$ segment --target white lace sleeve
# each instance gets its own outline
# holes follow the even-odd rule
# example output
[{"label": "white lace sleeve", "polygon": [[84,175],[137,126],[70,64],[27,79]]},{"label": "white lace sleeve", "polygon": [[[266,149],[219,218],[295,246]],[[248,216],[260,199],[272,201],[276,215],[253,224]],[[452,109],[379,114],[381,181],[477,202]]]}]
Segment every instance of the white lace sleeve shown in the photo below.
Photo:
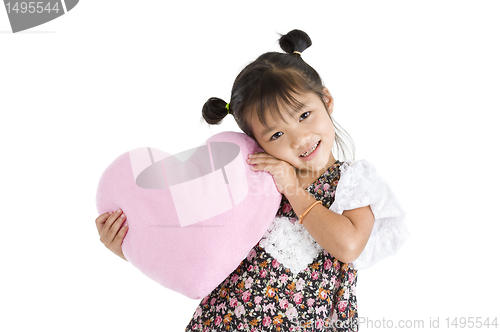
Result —
[{"label": "white lace sleeve", "polygon": [[358,258],[353,264],[356,269],[362,269],[367,268],[383,259],[396,253],[407,239],[409,235],[409,231],[404,221],[405,214],[392,191],[386,182],[377,172],[373,165],[365,160],[360,160],[350,164],[344,163],[340,169],[341,173],[340,179],[337,186],[334,203],[330,206],[330,210],[340,214],[345,210],[349,210],[370,205],[372,211],[375,217],[375,223],[370,237],[364,250]]}]

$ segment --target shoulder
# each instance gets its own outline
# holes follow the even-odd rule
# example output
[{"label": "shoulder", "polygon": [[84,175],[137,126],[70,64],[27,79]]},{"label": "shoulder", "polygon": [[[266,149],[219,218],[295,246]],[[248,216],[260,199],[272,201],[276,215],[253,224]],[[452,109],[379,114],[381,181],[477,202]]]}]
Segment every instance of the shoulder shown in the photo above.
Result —
[{"label": "shoulder", "polygon": [[409,231],[404,221],[405,217],[405,213],[396,196],[389,185],[372,164],[364,159],[359,161],[342,163],[340,171],[341,173],[335,196],[335,200],[330,209],[338,213],[343,213],[343,211],[356,209],[362,207],[370,206],[372,212],[375,218],[373,229],[365,249],[361,255],[354,263],[355,268],[365,268],[372,265],[382,259],[392,255],[398,251],[409,235]]},{"label": "shoulder", "polygon": [[387,181],[382,177],[373,164],[365,160],[358,160],[360,161],[342,163],[340,171],[341,173],[337,189],[335,201],[333,205],[336,212],[352,209],[364,206],[370,205],[374,214],[376,219],[384,217],[386,213],[393,214],[403,215],[404,213],[395,195]]},{"label": "shoulder", "polygon": [[[374,165],[365,160],[360,160],[349,162],[343,162],[340,167],[340,178],[337,186],[335,202],[333,203],[335,209],[344,210],[349,210],[369,205],[374,202],[380,200],[384,194],[387,184],[377,171]],[[335,212],[342,213],[337,211]]]},{"label": "shoulder", "polygon": [[340,168],[339,167],[341,177],[352,176],[358,176],[356,177],[362,176],[366,177],[371,176],[378,176],[377,170],[373,164],[363,158],[362,160],[348,161],[341,163]]}]

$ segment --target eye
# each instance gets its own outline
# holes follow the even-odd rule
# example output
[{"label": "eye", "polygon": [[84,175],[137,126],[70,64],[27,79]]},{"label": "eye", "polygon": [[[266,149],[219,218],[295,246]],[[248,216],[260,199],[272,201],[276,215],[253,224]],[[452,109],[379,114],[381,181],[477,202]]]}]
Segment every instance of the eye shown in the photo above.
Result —
[{"label": "eye", "polygon": [[283,132],[279,132],[275,133],[274,135],[272,135],[270,140],[274,140],[282,136],[283,134]]},{"label": "eye", "polygon": [[305,118],[309,117],[310,113],[310,111],[304,113],[300,116],[300,120],[304,120]]}]

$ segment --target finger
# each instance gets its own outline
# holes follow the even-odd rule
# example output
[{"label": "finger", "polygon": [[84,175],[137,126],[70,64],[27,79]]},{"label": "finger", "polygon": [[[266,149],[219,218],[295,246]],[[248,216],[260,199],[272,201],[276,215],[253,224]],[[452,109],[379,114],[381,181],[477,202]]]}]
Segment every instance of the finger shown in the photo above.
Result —
[{"label": "finger", "polygon": [[252,171],[263,171],[264,169],[267,165],[268,164],[262,163],[255,163],[257,164],[252,164],[250,168],[251,168]]},{"label": "finger", "polygon": [[116,211],[109,216],[104,225],[101,233],[101,237],[107,237],[110,229],[122,213],[121,209],[117,209]]},{"label": "finger", "polygon": [[249,158],[248,163],[252,165],[257,165],[261,164],[278,166],[281,165],[281,166],[285,166],[285,162],[279,159],[277,159],[273,157],[256,157],[258,158],[250,159]]},{"label": "finger", "polygon": [[252,154],[248,156],[248,159],[267,158],[274,159],[276,159],[275,157],[263,152],[262,153]]},{"label": "finger", "polygon": [[113,242],[121,247],[123,240],[125,236],[128,231],[129,227],[128,228],[128,223],[125,222],[117,234],[113,241]]},{"label": "finger", "polygon": [[264,155],[270,155],[264,151],[259,151],[261,152],[256,152],[252,154],[249,154],[249,156]]},{"label": "finger", "polygon": [[108,234],[108,239],[112,242],[114,241],[116,237],[120,230],[120,229],[124,228],[122,226],[124,223],[126,219],[126,217],[124,213],[121,214],[121,215],[115,222],[111,228]]},{"label": "finger", "polygon": [[273,157],[255,157],[247,160],[247,161],[250,165],[265,164],[277,164],[281,161]]},{"label": "finger", "polygon": [[278,170],[277,164],[274,164],[263,163],[259,164],[256,164],[251,167],[251,170],[256,171],[264,171],[274,175]]},{"label": "finger", "polygon": [[263,167],[263,171],[267,172],[274,176],[280,174],[284,173],[283,172],[282,168],[278,167],[275,165],[267,165]]},{"label": "finger", "polygon": [[104,225],[104,224],[108,218],[111,214],[110,212],[106,212],[97,217],[95,221],[96,222],[96,226],[98,230],[99,234],[100,234]]}]

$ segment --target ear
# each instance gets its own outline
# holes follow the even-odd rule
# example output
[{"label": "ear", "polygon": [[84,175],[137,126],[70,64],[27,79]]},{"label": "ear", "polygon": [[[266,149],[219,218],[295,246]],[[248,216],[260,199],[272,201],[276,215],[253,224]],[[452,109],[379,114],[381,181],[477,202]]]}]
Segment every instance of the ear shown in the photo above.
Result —
[{"label": "ear", "polygon": [[327,112],[330,114],[328,115],[332,115],[333,111],[334,104],[334,100],[328,89],[325,87],[323,87],[323,95],[324,101],[327,107]]}]

